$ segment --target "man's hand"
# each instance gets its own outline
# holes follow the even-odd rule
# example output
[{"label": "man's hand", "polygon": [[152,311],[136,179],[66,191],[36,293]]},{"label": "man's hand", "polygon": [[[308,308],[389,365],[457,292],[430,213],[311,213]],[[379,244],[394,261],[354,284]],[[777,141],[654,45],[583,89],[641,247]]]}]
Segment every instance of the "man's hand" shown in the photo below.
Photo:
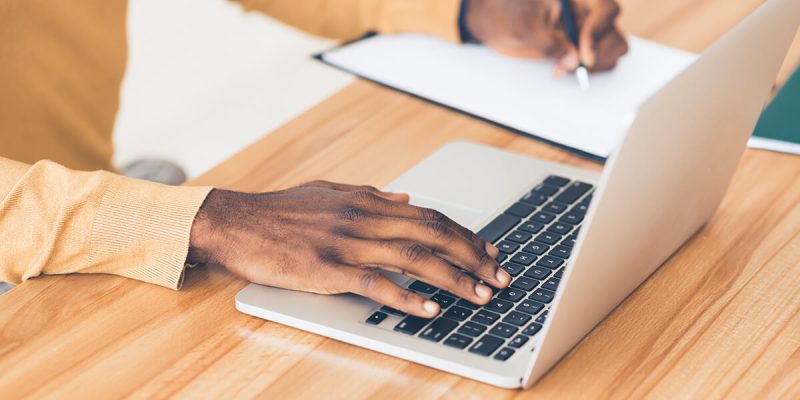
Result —
[{"label": "man's hand", "polygon": [[416,316],[432,317],[440,311],[439,305],[415,293],[399,287],[381,274],[380,270],[399,272],[446,290],[473,303],[486,304],[493,294],[490,288],[477,282],[474,276],[498,288],[507,287],[511,278],[495,261],[498,250],[470,231],[436,211],[408,205],[408,195],[385,193],[371,187],[353,186],[319,181],[279,192],[251,194],[220,190],[212,191],[199,211],[192,228],[189,261],[221,264],[235,274],[255,283],[323,294],[356,293]]},{"label": "man's hand", "polygon": [[624,37],[615,25],[615,20],[621,10],[614,0],[572,0],[573,9],[579,30],[579,49],[575,48],[566,35],[561,17],[560,0],[468,0],[465,18],[467,28],[474,37],[482,43],[501,53],[517,57],[550,58],[558,61],[556,72],[559,75],[575,70],[581,60],[590,70],[597,71],[608,70],[615,66],[619,58],[627,52],[628,47]]}]

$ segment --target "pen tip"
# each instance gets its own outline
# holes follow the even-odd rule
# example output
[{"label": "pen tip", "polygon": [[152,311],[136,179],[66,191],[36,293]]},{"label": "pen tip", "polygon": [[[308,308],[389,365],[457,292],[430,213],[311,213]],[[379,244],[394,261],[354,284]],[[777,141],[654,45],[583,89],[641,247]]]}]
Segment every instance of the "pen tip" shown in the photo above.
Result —
[{"label": "pen tip", "polygon": [[576,75],[579,85],[582,90],[588,90],[590,85],[589,82],[589,74],[587,69],[583,66],[579,66],[576,70]]}]

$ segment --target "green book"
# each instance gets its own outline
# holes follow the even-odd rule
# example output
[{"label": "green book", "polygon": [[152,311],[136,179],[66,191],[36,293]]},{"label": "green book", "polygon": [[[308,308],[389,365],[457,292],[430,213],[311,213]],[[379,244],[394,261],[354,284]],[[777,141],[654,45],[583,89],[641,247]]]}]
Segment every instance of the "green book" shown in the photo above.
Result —
[{"label": "green book", "polygon": [[800,68],[798,68],[778,92],[763,112],[757,124],[749,144],[750,148],[758,148],[796,154],[800,154]]}]

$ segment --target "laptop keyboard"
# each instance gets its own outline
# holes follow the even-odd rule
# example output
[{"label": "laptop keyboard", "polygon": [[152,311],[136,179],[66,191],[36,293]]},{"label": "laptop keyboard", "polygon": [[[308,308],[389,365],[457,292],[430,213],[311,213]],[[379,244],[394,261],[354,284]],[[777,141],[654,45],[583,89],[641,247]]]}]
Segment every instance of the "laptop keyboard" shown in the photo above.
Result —
[{"label": "laptop keyboard", "polygon": [[390,315],[405,317],[392,328],[399,332],[504,362],[539,332],[547,317],[549,306],[553,299],[592,197],[593,185],[557,176],[550,176],[477,233],[500,250],[497,262],[513,277],[509,288],[496,290],[493,298],[487,305],[479,306],[421,281],[413,281],[408,288],[440,304],[442,311],[440,315],[431,319],[409,316],[385,305],[367,318],[365,323],[378,325]]}]

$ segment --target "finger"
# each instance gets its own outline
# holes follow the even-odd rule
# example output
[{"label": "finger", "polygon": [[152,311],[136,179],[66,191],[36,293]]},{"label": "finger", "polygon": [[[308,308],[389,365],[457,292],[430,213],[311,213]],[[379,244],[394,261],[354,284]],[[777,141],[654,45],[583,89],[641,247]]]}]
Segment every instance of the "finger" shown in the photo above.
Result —
[{"label": "finger", "polygon": [[574,46],[570,46],[569,50],[558,62],[554,70],[556,77],[560,78],[567,74],[575,71],[578,67],[580,63],[577,51]]},{"label": "finger", "polygon": [[346,192],[354,192],[363,191],[375,194],[388,200],[399,202],[408,203],[409,199],[409,195],[404,193],[394,193],[382,191],[373,186],[367,185],[353,185],[327,181],[321,180],[318,180],[307,183],[306,186],[320,187]]},{"label": "finger", "polygon": [[347,291],[369,298],[377,302],[399,310],[412,315],[427,318],[431,318],[437,315],[440,311],[440,306],[435,302],[427,299],[411,291],[401,288],[384,276],[377,270],[362,269],[346,266],[341,267],[346,268],[350,276]]},{"label": "finger", "polygon": [[592,71],[603,71],[612,69],[616,65],[620,58],[628,52],[628,45],[623,35],[618,30],[613,30],[601,39],[597,46],[598,48],[598,57],[595,64],[592,68]]},{"label": "finger", "polygon": [[384,217],[377,217],[362,224],[357,229],[357,236],[366,239],[395,240],[405,240],[419,243],[429,249],[435,255],[470,272],[493,286],[502,288],[507,286],[510,282],[511,278],[508,273],[501,269],[495,259],[500,252],[490,252],[475,246],[473,242],[460,235],[445,224],[441,222]]},{"label": "finger", "polygon": [[619,7],[613,0],[598,0],[589,12],[580,28],[579,39],[579,55],[582,62],[588,67],[593,67],[597,57],[596,40],[601,37],[614,28],[614,23],[620,11]]},{"label": "finger", "polygon": [[470,241],[478,248],[490,253],[495,258],[499,253],[496,248],[477,235],[473,232],[453,221],[445,215],[435,210],[396,202],[389,202],[381,197],[371,196],[366,195],[360,201],[360,205],[375,215],[390,217],[440,222],[452,229],[461,236]]},{"label": "finger", "polygon": [[479,283],[462,270],[449,264],[432,253],[430,249],[418,243],[407,240],[393,240],[385,241],[363,240],[353,239],[357,241],[347,247],[355,250],[342,257],[345,264],[377,266],[390,271],[397,272],[420,279],[432,285],[452,293],[477,304],[485,304],[491,299],[492,291],[489,287]]}]

